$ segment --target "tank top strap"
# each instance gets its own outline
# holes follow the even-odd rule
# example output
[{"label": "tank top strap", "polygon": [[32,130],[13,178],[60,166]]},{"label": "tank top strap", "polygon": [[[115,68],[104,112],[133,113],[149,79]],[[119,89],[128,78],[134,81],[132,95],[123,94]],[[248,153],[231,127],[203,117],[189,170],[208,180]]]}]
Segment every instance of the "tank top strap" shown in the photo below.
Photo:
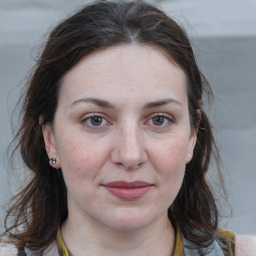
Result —
[{"label": "tank top strap", "polygon": [[57,245],[58,251],[60,256],[72,256],[72,255],[67,248],[62,238],[62,236],[59,228],[57,235]]},{"label": "tank top strap", "polygon": [[217,233],[216,240],[222,249],[224,253],[224,255],[231,256],[235,256],[235,244],[234,240],[235,236],[235,233],[231,231],[226,229],[221,228],[217,230]]}]

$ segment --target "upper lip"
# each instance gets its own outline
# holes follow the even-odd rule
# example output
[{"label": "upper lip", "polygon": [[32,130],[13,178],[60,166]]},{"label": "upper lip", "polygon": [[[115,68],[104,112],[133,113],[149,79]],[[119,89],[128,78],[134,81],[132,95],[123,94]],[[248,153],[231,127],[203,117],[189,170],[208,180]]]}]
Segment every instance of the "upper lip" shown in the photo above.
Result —
[{"label": "upper lip", "polygon": [[142,187],[151,186],[153,185],[147,182],[141,181],[134,181],[130,182],[124,181],[115,181],[113,182],[112,182],[104,184],[104,186],[110,187],[123,188],[137,188]]}]

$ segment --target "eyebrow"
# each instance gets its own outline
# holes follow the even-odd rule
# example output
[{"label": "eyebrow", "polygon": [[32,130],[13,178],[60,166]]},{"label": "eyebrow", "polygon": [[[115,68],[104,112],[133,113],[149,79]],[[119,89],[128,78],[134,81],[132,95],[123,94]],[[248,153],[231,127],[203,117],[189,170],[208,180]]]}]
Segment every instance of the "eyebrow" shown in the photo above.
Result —
[{"label": "eyebrow", "polygon": [[175,104],[181,106],[183,105],[178,101],[171,98],[166,98],[168,99],[164,99],[151,102],[146,104],[143,108],[144,109],[149,109],[158,107],[172,103],[173,104]]},{"label": "eyebrow", "polygon": [[[116,109],[116,107],[111,103],[105,100],[104,100],[98,98],[91,97],[87,98],[82,98],[75,101],[71,104],[71,107],[80,103],[91,103],[105,108]],[[143,109],[150,109],[158,107],[169,104],[175,104],[181,106],[183,105],[178,101],[171,98],[166,98],[168,99],[163,99],[154,101],[146,104],[146,105],[143,106]]]},{"label": "eyebrow", "polygon": [[82,98],[77,100],[72,103],[71,107],[80,103],[92,103],[101,107],[115,109],[115,106],[109,102],[108,101],[97,98],[90,97],[88,98]]}]

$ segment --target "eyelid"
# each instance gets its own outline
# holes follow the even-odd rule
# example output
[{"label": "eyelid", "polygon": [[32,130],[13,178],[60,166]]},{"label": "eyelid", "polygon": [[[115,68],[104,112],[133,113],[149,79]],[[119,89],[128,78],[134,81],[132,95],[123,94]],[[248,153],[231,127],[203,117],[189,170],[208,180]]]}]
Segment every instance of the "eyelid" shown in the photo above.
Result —
[{"label": "eyelid", "polygon": [[171,115],[166,113],[160,112],[156,112],[151,114],[148,116],[148,119],[153,119],[151,118],[157,117],[159,116],[164,117],[171,120],[172,122],[176,122],[175,118]]},{"label": "eyelid", "polygon": [[[99,129],[105,127],[107,125],[111,124],[111,122],[107,119],[105,114],[101,113],[97,113],[99,112],[95,113],[91,113],[83,115],[81,119],[80,118],[80,122],[89,128],[95,129]],[[106,124],[105,125],[95,126],[86,124],[86,121],[94,117],[99,117],[105,120],[106,122]]]},{"label": "eyelid", "polygon": [[164,126],[158,125],[160,126],[155,125],[151,125],[155,128],[161,129],[170,127],[171,125],[176,123],[176,122],[175,118],[171,115],[166,113],[156,112],[158,113],[154,113],[150,115],[149,116],[147,119],[146,124],[150,124],[149,123],[153,118],[158,117],[163,117],[168,120],[168,124],[162,125]]}]

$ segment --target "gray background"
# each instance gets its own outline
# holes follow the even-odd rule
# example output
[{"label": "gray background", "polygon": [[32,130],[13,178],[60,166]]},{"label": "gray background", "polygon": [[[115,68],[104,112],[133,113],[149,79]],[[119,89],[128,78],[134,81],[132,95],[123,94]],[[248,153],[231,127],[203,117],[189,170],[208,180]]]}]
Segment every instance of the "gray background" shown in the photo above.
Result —
[{"label": "gray background", "polygon": [[[215,100],[210,113],[214,127],[214,132],[223,158],[224,166],[223,170],[227,185],[230,201],[233,207],[233,216],[222,220],[222,224],[228,228],[240,233],[256,234],[256,169],[255,165],[256,153],[256,38],[256,1],[250,0],[239,1],[233,0],[212,1],[208,0],[180,0],[172,1],[154,1],[165,11],[185,26],[192,39],[193,46],[197,54],[198,63],[212,85],[215,95]],[[19,180],[22,180],[22,170],[18,170],[18,174],[14,180],[7,164],[7,157],[5,153],[12,136],[10,121],[11,113],[19,95],[27,74],[34,63],[33,59],[36,55],[41,43],[44,39],[43,35],[47,32],[52,25],[89,1],[75,0],[71,1],[65,0],[0,0],[0,100],[1,104],[0,113],[1,122],[0,129],[0,205],[4,204],[10,196],[18,188]],[[223,203],[224,213],[228,213],[227,203]],[[0,209],[0,216],[1,224],[4,214],[4,210]]]}]

